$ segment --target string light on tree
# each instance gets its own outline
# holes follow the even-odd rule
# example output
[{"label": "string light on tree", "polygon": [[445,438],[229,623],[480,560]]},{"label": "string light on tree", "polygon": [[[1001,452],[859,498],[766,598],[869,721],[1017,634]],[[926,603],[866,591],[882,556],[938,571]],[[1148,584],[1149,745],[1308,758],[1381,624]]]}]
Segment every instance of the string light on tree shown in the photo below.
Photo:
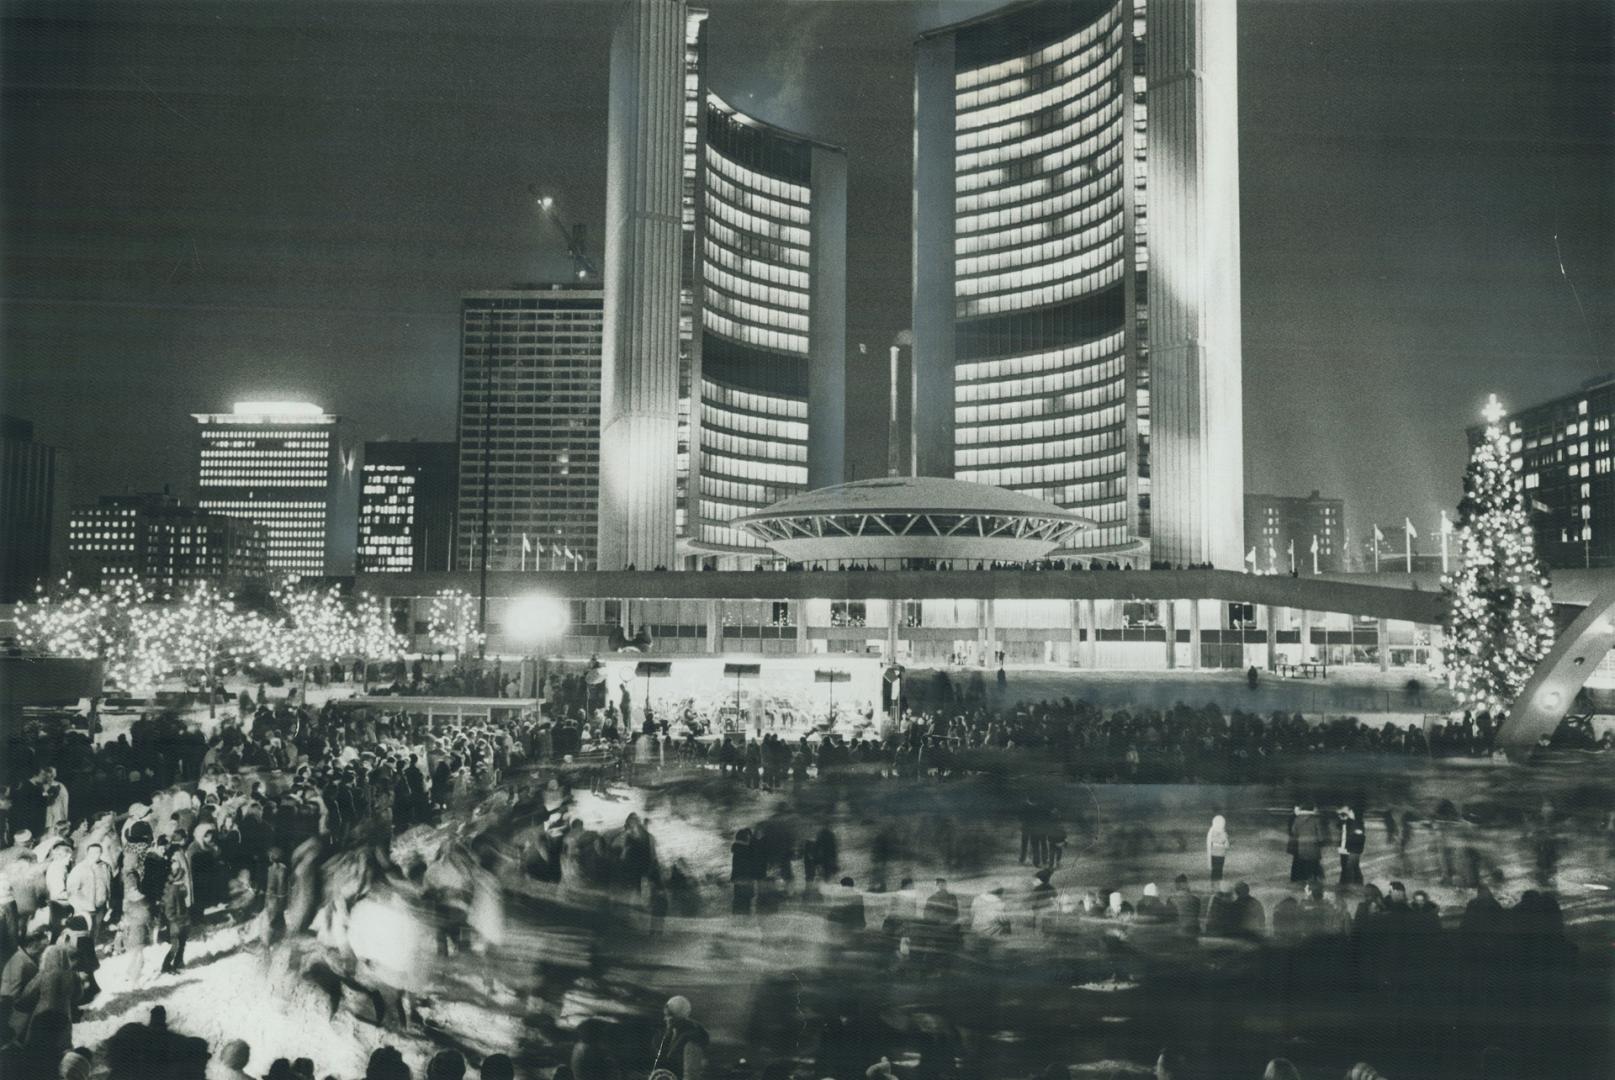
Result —
[{"label": "string light on tree", "polygon": [[467,591],[449,588],[441,590],[433,597],[429,612],[428,632],[431,638],[441,647],[453,648],[457,658],[482,644],[485,636],[477,629],[478,621],[477,601]]},{"label": "string light on tree", "polygon": [[1448,598],[1446,661],[1448,682],[1466,708],[1501,716],[1510,708],[1533,671],[1552,646],[1554,630],[1548,580],[1535,551],[1522,482],[1513,463],[1502,422],[1506,413],[1494,394],[1481,412],[1487,423],[1486,433],[1474,448],[1465,477],[1457,537],[1461,556],[1460,569],[1442,581]]}]

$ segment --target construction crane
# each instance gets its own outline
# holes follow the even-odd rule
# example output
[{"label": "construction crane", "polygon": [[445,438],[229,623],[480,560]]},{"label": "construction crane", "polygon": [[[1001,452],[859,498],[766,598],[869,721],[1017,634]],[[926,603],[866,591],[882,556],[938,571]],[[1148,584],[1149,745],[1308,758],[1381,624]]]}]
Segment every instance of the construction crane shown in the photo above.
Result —
[{"label": "construction crane", "polygon": [[537,196],[536,202],[542,216],[559,234],[572,261],[577,280],[587,280],[598,277],[598,271],[586,252],[586,227],[581,223],[568,225],[550,195]]}]

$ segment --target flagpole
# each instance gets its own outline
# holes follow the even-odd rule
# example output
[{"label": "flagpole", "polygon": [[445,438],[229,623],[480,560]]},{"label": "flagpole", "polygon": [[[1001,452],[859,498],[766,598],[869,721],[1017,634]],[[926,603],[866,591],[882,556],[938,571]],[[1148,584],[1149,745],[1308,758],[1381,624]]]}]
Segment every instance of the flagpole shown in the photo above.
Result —
[{"label": "flagpole", "polygon": [[1445,577],[1449,572],[1448,538],[1450,531],[1450,524],[1444,509],[1442,509],[1439,530],[1441,541],[1442,572]]},{"label": "flagpole", "polygon": [[1312,537],[1311,549],[1312,563],[1312,572],[1315,577],[1319,575],[1318,556],[1318,546],[1316,533]]},{"label": "flagpole", "polygon": [[1412,563],[1411,542],[1413,534],[1411,528],[1405,528],[1405,551],[1407,567],[1407,573],[1411,575],[1412,571]]}]

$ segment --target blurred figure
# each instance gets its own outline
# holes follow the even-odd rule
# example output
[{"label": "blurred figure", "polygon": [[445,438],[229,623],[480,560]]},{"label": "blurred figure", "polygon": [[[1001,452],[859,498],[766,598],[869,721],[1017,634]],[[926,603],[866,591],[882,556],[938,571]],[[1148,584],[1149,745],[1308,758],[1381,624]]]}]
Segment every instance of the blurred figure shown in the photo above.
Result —
[{"label": "blurred figure", "polygon": [[1230,841],[1224,816],[1214,815],[1206,837],[1206,849],[1212,886],[1215,890],[1222,880],[1225,861],[1230,847]]}]

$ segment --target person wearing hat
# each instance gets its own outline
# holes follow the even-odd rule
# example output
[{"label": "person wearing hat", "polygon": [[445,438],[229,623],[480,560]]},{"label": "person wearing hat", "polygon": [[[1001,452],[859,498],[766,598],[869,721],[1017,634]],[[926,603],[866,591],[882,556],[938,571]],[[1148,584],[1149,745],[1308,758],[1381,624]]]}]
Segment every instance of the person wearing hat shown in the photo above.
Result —
[{"label": "person wearing hat", "polygon": [[667,1001],[664,1010],[665,1026],[655,1055],[652,1072],[654,1078],[658,1072],[668,1073],[676,1080],[704,1080],[710,1036],[702,1026],[691,1019],[692,1005],[684,996],[674,996]]}]

